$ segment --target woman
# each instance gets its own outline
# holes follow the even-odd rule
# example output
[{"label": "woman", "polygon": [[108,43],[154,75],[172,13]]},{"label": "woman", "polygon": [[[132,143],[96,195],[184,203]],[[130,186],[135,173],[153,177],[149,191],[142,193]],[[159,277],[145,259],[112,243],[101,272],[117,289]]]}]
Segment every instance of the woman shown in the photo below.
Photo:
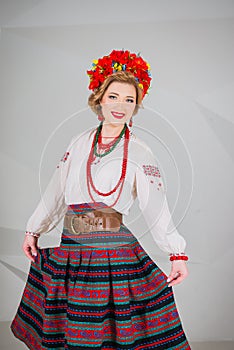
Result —
[{"label": "woman", "polygon": [[[185,251],[186,242],[176,229],[170,234],[166,233],[171,218],[160,172],[150,147],[129,129],[132,125],[132,118],[137,112],[150,85],[150,66],[138,55],[125,51],[113,50],[109,55],[94,61],[92,70],[87,71],[90,78],[89,88],[93,91],[89,98],[89,106],[98,116],[100,125],[73,137],[57,167],[41,201],[28,221],[23,246],[24,252],[31,262],[28,278],[17,313],[11,325],[11,329],[16,337],[21,340],[31,349],[190,349],[175,303],[172,287],[180,282],[188,275]],[[168,254],[172,263],[171,272],[168,278],[148,255],[134,235],[123,222],[123,215],[127,215],[137,196],[141,211],[159,248]],[[64,219],[60,247],[38,248],[37,243],[41,234],[51,231],[63,217]]]}]

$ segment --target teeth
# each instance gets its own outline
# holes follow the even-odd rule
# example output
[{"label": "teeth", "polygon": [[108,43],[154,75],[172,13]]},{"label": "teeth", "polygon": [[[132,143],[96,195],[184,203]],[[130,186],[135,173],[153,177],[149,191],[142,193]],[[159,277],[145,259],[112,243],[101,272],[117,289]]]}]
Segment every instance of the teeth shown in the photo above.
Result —
[{"label": "teeth", "polygon": [[113,113],[113,114],[121,116],[125,114],[123,113],[111,112]]}]

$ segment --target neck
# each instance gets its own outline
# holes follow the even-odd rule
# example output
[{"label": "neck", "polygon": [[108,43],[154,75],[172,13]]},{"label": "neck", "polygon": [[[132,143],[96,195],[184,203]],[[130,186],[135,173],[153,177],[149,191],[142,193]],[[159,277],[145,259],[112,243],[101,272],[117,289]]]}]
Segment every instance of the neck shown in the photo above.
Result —
[{"label": "neck", "polygon": [[101,133],[102,137],[113,137],[113,138],[118,136],[121,132],[124,127],[124,124],[118,123],[114,124],[108,123],[103,122]]}]

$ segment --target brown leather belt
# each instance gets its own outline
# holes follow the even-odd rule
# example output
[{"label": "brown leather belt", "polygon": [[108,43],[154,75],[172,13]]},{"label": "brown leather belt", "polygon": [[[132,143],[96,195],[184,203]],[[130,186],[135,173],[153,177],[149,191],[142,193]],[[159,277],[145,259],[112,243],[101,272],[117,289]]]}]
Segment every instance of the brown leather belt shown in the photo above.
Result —
[{"label": "brown leather belt", "polygon": [[115,232],[119,230],[122,223],[122,214],[112,208],[102,208],[100,209],[96,209],[80,214],[74,213],[76,214],[69,214],[69,213],[64,216],[64,227],[69,233],[78,235],[84,233],[95,231],[115,231]]}]

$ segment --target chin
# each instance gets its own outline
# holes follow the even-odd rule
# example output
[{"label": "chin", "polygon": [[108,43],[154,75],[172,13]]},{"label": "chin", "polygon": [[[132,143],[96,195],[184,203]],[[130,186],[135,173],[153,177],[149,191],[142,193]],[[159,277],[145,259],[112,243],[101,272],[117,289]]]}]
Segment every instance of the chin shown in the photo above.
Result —
[{"label": "chin", "polygon": [[108,123],[116,126],[123,125],[124,125],[126,121],[124,120],[126,119],[120,120],[114,119],[116,120],[112,120],[106,123]]}]

